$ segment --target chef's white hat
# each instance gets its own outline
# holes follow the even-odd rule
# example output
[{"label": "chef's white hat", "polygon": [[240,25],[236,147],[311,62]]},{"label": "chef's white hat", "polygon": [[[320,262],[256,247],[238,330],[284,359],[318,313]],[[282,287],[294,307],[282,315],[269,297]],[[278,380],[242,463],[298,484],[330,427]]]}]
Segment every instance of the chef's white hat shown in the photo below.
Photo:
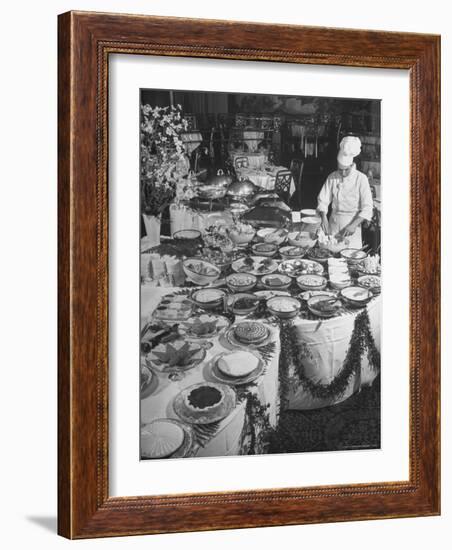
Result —
[{"label": "chef's white hat", "polygon": [[361,142],[359,138],[355,136],[346,136],[341,140],[339,152],[337,158],[339,163],[344,166],[350,166],[353,162],[353,158],[361,153]]}]

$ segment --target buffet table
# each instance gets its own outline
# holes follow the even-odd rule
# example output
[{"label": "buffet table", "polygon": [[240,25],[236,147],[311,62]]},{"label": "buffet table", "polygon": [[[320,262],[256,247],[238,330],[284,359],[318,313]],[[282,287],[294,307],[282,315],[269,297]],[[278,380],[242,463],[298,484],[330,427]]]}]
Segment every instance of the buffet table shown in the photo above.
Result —
[{"label": "buffet table", "polygon": [[[244,398],[240,399],[232,412],[216,426],[213,435],[202,440],[202,444],[196,441],[191,456],[222,456],[242,454],[243,450],[247,446],[243,442],[246,417],[247,394],[254,392],[261,403],[268,405],[268,415],[269,425],[274,428],[277,424],[279,407],[278,390],[278,376],[279,342],[277,327],[269,326],[274,351],[268,359],[265,371],[254,386],[245,386]],[[182,380],[171,380],[167,374],[156,373],[157,380],[153,383],[152,392],[141,399],[141,424],[147,424],[152,421],[161,418],[178,419],[173,407],[174,399],[183,389],[200,382],[216,382],[209,370],[210,361],[219,354],[232,349],[224,340],[218,337],[210,339],[213,345],[207,352],[205,359],[201,364],[187,371]],[[148,322],[163,296],[179,291],[177,288],[157,288],[144,285],[141,290],[141,323],[142,329]],[[241,318],[237,317],[235,322],[240,322]]]}]

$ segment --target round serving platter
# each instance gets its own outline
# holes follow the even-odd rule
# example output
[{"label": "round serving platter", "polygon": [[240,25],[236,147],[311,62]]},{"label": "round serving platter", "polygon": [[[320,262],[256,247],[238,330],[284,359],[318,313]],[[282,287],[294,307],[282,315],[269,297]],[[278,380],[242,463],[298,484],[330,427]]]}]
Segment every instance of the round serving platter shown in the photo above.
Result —
[{"label": "round serving platter", "polygon": [[221,371],[218,366],[218,362],[227,352],[218,355],[211,360],[208,365],[208,371],[215,380],[216,381],[225,384],[236,386],[245,385],[254,382],[258,378],[259,378],[264,371],[265,365],[261,358],[258,357],[259,362],[257,367],[255,369],[245,376],[239,377],[229,376]]},{"label": "round serving platter", "polygon": [[141,429],[142,430],[146,429],[147,427],[155,422],[159,422],[163,420],[168,423],[172,423],[178,426],[183,430],[184,434],[184,438],[181,445],[174,452],[169,455],[162,457],[157,458],[146,456],[146,452],[141,448],[141,458],[147,460],[154,460],[174,458],[184,458],[190,456],[192,450],[194,438],[193,432],[191,427],[183,423],[176,419],[157,419],[142,426]]},{"label": "round serving platter", "polygon": [[[228,416],[236,406],[236,395],[234,391],[229,385],[222,384],[200,383],[182,390],[174,399],[173,404],[174,411],[181,420],[190,424],[209,424],[220,421]],[[221,390],[224,394],[224,399],[221,408],[213,412],[206,411],[204,415],[195,417],[185,404],[185,398],[191,391],[206,384],[210,386],[215,386],[222,389]]]}]

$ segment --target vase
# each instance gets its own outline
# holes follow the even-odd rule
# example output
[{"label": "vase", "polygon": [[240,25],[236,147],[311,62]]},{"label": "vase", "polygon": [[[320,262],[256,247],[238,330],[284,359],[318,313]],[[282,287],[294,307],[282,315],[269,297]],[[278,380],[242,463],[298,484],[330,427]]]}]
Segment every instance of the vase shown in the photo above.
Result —
[{"label": "vase", "polygon": [[161,219],[161,215],[157,216],[152,215],[142,214],[148,242],[149,246],[158,246],[160,243]]}]

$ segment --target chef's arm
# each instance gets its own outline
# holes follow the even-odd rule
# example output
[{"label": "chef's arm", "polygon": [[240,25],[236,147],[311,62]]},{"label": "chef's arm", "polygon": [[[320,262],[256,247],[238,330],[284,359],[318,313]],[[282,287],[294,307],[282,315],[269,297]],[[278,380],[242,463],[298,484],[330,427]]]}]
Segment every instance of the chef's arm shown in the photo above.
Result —
[{"label": "chef's arm", "polygon": [[348,236],[353,235],[357,229],[365,219],[358,214],[340,231],[341,235],[345,237]]},{"label": "chef's arm", "polygon": [[327,217],[327,213],[322,211],[319,211],[319,212],[321,219],[321,225],[323,230],[327,235],[330,234],[329,222],[328,221]]}]

